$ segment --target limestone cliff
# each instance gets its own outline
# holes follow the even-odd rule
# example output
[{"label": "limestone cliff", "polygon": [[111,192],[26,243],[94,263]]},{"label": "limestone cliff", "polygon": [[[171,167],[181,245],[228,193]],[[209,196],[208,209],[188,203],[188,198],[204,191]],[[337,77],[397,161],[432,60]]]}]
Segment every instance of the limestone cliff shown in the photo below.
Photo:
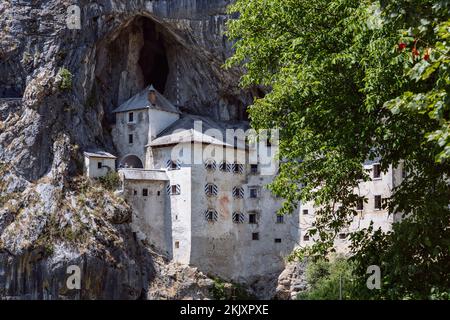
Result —
[{"label": "limestone cliff", "polygon": [[[82,151],[94,147],[114,152],[110,131],[113,120],[111,110],[151,82],[174,103],[193,113],[207,113],[220,120],[245,118],[245,106],[252,101],[252,93],[238,90],[238,71],[224,71],[221,67],[231,49],[231,45],[223,35],[227,0],[99,0],[95,1],[39,0],[3,0],[0,4],[0,152],[1,174],[0,197],[0,298],[121,298],[130,299],[160,297],[167,298],[206,298],[212,281],[195,270],[181,268],[182,278],[168,280],[165,270],[179,270],[152,251],[151,245],[136,241],[128,224],[129,208],[118,196],[99,185],[81,180]],[[73,264],[81,266],[84,286],[78,291],[68,291],[65,285],[66,267]],[[68,30],[66,22],[67,7],[73,3],[81,7],[81,30]]]}]

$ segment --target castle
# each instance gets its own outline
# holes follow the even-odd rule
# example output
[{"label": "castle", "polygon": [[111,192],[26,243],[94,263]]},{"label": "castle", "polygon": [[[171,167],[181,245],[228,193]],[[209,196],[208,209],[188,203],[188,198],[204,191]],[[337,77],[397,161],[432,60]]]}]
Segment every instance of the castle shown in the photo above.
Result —
[{"label": "castle", "polygon": [[[315,209],[311,204],[301,204],[298,211],[291,215],[277,215],[283,200],[274,196],[266,187],[277,173],[275,158],[278,146],[268,137],[251,142],[248,138],[249,127],[247,122],[218,122],[208,117],[183,113],[153,87],[149,86],[114,110],[116,121],[112,134],[118,155],[114,155],[104,152],[85,152],[86,175],[94,178],[105,175],[108,171],[117,169],[121,178],[124,196],[133,208],[132,227],[138,238],[151,244],[173,261],[198,267],[200,271],[238,282],[256,282],[261,276],[278,273],[284,268],[286,256],[299,246],[309,245],[314,241],[306,234],[313,220]],[[370,199],[368,205],[358,208],[360,215],[350,227],[356,229],[366,225],[371,221],[388,231],[393,221],[381,207],[382,197],[388,197],[398,178],[398,168],[382,175],[378,163],[365,163],[368,170],[373,170],[374,181],[362,183],[359,191]],[[335,242],[342,252],[346,250],[346,231]]]}]

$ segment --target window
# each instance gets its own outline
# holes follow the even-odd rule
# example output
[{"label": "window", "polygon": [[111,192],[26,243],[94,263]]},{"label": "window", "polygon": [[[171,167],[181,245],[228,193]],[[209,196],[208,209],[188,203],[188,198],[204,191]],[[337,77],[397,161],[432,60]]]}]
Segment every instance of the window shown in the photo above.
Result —
[{"label": "window", "polygon": [[407,172],[405,164],[403,164],[402,167],[402,177],[404,180],[407,176]]},{"label": "window", "polygon": [[146,188],[145,187],[142,191],[142,195],[145,197],[149,196],[148,195],[148,189]]},{"label": "window", "polygon": [[234,163],[232,167],[233,173],[238,174],[243,174],[244,170],[244,166],[243,165],[238,163]]},{"label": "window", "polygon": [[374,179],[378,179],[381,178],[381,168],[380,164],[377,164],[373,165],[373,177]]},{"label": "window", "polygon": [[231,165],[225,161],[221,162],[219,166],[219,170],[223,172],[231,172],[232,170],[232,165]]},{"label": "window", "polygon": [[178,160],[169,160],[166,162],[166,166],[168,170],[180,170],[181,166],[180,165],[180,161]]},{"label": "window", "polygon": [[212,160],[207,160],[205,163],[205,168],[206,170],[211,172],[216,170],[217,166],[216,163],[216,161]]},{"label": "window", "polygon": [[364,203],[363,199],[358,199],[357,203],[356,210],[361,211],[362,211],[364,207]]},{"label": "window", "polygon": [[233,189],[232,193],[234,198],[241,199],[244,197],[244,189],[241,187],[233,187]]},{"label": "window", "polygon": [[218,219],[218,214],[216,210],[212,209],[209,209],[204,212],[204,214],[205,220],[211,223],[213,223],[217,221]]},{"label": "window", "polygon": [[128,136],[128,140],[129,144],[133,144],[133,134],[129,134]]},{"label": "window", "polygon": [[128,115],[128,121],[129,123],[133,123],[134,121],[134,114],[133,112],[129,112]]},{"label": "window", "polygon": [[138,192],[136,191],[138,190],[133,190],[133,195],[136,196]]},{"label": "window", "polygon": [[178,249],[180,245],[179,241],[175,241],[175,248]]},{"label": "window", "polygon": [[303,215],[308,215],[309,213],[308,209],[303,209]]},{"label": "window", "polygon": [[343,240],[347,238],[347,234],[345,233],[340,233],[339,235],[339,239]]},{"label": "window", "polygon": [[98,162],[97,165],[98,169],[101,169],[103,167],[102,162]]},{"label": "window", "polygon": [[309,235],[304,235],[303,238],[304,241],[309,241],[310,239]]},{"label": "window", "polygon": [[249,216],[249,224],[257,224],[258,222],[258,218],[257,213],[250,213]]},{"label": "window", "polygon": [[167,194],[172,195],[179,195],[181,192],[180,185],[176,184],[178,185],[171,185],[167,186],[167,189],[166,187]]},{"label": "window", "polygon": [[251,164],[250,169],[250,173],[253,174],[258,174],[259,169],[257,164]]},{"label": "window", "polygon": [[256,187],[250,187],[249,190],[249,197],[252,198],[258,198],[258,188]]},{"label": "window", "polygon": [[157,191],[157,196],[160,196],[161,192],[159,191]]},{"label": "window", "polygon": [[252,233],[252,240],[259,240],[259,234],[257,231],[256,233]]},{"label": "window", "polygon": [[232,219],[234,223],[244,223],[244,215],[240,212],[234,212],[232,216]]},{"label": "window", "polygon": [[205,191],[205,193],[208,197],[217,196],[218,192],[218,187],[214,184],[209,183],[207,184],[206,184],[204,189]]},{"label": "window", "polygon": [[276,223],[279,224],[283,224],[284,222],[284,215],[277,214],[276,219]]},{"label": "window", "polygon": [[381,210],[382,208],[382,199],[381,195],[376,195],[374,198],[374,206],[375,210]]},{"label": "window", "polygon": [[280,238],[275,238],[274,241],[276,243],[281,243],[282,241],[282,239]]}]

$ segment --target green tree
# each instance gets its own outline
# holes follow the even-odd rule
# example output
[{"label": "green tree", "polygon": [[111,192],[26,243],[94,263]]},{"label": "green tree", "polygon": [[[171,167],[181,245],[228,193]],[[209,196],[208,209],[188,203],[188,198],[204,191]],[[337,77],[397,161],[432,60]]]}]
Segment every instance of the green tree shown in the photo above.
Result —
[{"label": "green tree", "polygon": [[[300,201],[312,201],[320,207],[311,234],[320,238],[305,254],[319,258],[331,252],[334,238],[356,215],[355,207],[360,198],[353,193],[359,178],[369,179],[361,164],[368,159],[380,158],[383,172],[403,161],[409,175],[385,203],[390,212],[401,212],[407,214],[401,222],[395,224],[392,232],[385,233],[369,228],[350,235],[356,274],[360,277],[362,298],[429,298],[432,292],[446,292],[450,286],[450,225],[448,176],[450,172],[448,153],[448,50],[447,45],[449,8],[447,2],[426,0],[376,1],[364,0],[237,0],[229,12],[240,16],[228,22],[228,36],[235,41],[235,54],[227,62],[227,67],[238,66],[246,70],[241,82],[243,86],[259,85],[268,88],[265,98],[257,99],[249,109],[252,125],[257,129],[279,127],[280,131],[280,156],[283,160],[278,177],[270,187],[274,193],[286,199],[282,209],[284,213],[293,212]],[[366,267],[380,264],[383,277],[382,290],[375,292],[364,290]]]}]

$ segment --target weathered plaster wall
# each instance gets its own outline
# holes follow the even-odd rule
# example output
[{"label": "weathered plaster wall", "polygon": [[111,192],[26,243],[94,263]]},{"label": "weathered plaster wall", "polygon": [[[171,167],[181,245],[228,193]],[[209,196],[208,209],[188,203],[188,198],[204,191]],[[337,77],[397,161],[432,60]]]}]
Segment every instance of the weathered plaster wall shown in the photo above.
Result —
[{"label": "weathered plaster wall", "polygon": [[[133,210],[131,227],[137,233],[138,240],[147,240],[148,243],[157,248],[160,252],[164,253],[167,257],[171,258],[172,248],[172,236],[170,231],[172,227],[171,223],[170,206],[170,199],[166,192],[166,187],[169,181],[143,180],[125,180],[124,185],[124,194],[128,202],[131,206]],[[143,190],[148,189],[148,195],[144,197]]]},{"label": "weathered plaster wall", "polygon": [[[140,158],[143,164],[145,163],[145,146],[148,142],[149,130],[149,115],[147,109],[133,111],[135,120],[132,124],[128,122],[128,112],[120,113],[116,113],[116,124],[112,130],[113,140],[118,153],[119,165],[125,156],[131,155],[135,155]],[[133,134],[133,143],[129,144],[129,134]]]},{"label": "weathered plaster wall", "polygon": [[[364,202],[363,210],[360,210],[358,215],[354,217],[352,222],[348,228],[342,231],[342,233],[348,233],[369,227],[370,223],[374,222],[374,229],[380,228],[384,231],[388,231],[392,229],[392,223],[398,218],[398,214],[390,215],[387,209],[375,209],[375,195],[381,195],[382,199],[390,198],[394,186],[402,182],[402,173],[401,168],[394,168],[390,166],[387,172],[382,173],[380,178],[373,178],[369,181],[360,183],[357,189],[355,189],[355,193],[366,198],[368,202]],[[311,227],[315,219],[315,211],[317,210],[312,203],[301,204],[299,211],[301,235],[300,233],[300,242],[301,246],[306,246],[314,243],[314,237],[310,237],[308,241],[304,241],[304,236]],[[335,241],[335,246],[337,251],[343,253],[348,252],[348,247],[349,243],[348,238],[342,240],[338,237]],[[373,165],[365,165],[364,168],[369,172],[371,177],[373,177]],[[308,210],[308,215],[304,215],[303,212],[304,209]]]},{"label": "weathered plaster wall", "polygon": [[[110,170],[114,171],[116,168],[116,160],[114,159],[87,157],[85,157],[85,168],[86,172],[85,172],[88,177],[95,178],[101,177],[106,175]],[[98,169],[98,163],[101,162],[102,164],[102,168]]]},{"label": "weathered plaster wall", "polygon": [[150,134],[148,142],[155,138],[158,134],[177,120],[180,118],[179,114],[161,111],[162,110],[149,109],[148,112],[149,112],[150,130]]}]

